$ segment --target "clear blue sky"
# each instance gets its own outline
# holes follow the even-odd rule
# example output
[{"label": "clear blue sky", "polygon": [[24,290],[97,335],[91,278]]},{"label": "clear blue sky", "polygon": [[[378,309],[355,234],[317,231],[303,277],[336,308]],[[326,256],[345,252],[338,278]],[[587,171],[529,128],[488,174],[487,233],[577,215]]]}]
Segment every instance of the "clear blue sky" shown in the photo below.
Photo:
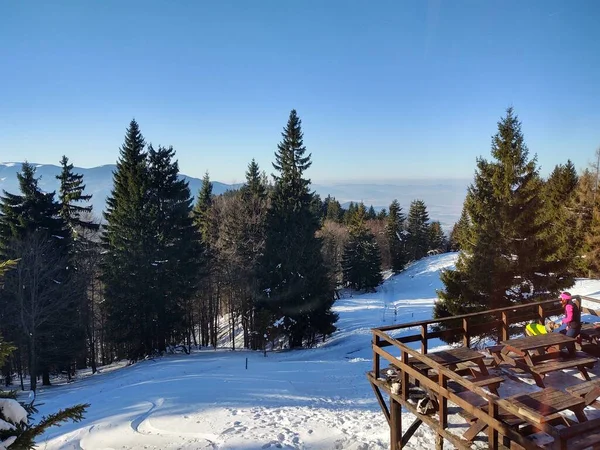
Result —
[{"label": "clear blue sky", "polygon": [[491,135],[506,107],[512,105],[520,116],[531,153],[537,153],[544,174],[570,157],[580,169],[586,165],[600,144],[600,1],[593,1],[359,1],[348,0],[258,1],[26,1],[0,1],[0,160],[57,163],[63,152],[79,167],[115,163],[128,121],[135,116],[150,143],[175,146],[182,172],[198,177],[208,170],[212,179],[225,182],[242,181],[246,165],[253,157],[270,173],[274,153],[290,109],[295,108],[304,122],[305,142],[315,161],[307,175],[317,182],[336,180],[370,181],[430,177],[472,178],[477,155],[489,156]]}]

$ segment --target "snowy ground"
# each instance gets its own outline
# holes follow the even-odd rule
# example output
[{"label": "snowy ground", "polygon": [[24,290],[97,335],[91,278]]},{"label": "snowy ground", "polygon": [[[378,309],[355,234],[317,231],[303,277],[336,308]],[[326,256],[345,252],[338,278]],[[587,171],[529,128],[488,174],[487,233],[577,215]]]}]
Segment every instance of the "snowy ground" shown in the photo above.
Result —
[{"label": "snowy ground", "polygon": [[[339,329],[325,345],[317,349],[272,353],[265,358],[261,353],[245,351],[209,350],[187,355],[171,356],[126,367],[114,366],[94,375],[69,384],[42,389],[38,396],[41,415],[75,403],[91,403],[84,422],[50,430],[39,442],[39,449],[189,449],[250,450],[266,448],[372,450],[389,448],[389,433],[387,425],[364,374],[371,369],[370,328],[430,318],[436,295],[435,290],[441,287],[439,271],[454,264],[457,254],[445,254],[427,258],[415,264],[400,275],[387,279],[377,293],[357,295],[339,300],[334,307],[340,316]],[[417,432],[407,448],[428,449],[434,447],[434,438],[424,425]],[[600,294],[600,282],[587,280],[579,283],[571,292],[582,294]],[[413,417],[407,413],[403,420],[412,422]]]}]

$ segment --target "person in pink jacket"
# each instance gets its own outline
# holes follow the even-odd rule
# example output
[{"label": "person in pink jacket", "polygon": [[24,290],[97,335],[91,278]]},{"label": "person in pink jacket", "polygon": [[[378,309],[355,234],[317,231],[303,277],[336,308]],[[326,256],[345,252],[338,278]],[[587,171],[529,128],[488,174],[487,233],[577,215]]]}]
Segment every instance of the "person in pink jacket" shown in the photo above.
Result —
[{"label": "person in pink jacket", "polygon": [[[566,325],[566,329],[560,331],[560,333],[565,334],[570,337],[576,338],[579,336],[581,329],[581,310],[579,304],[576,303],[569,292],[564,292],[560,294],[560,300],[565,312],[565,316],[561,324]],[[575,349],[574,345],[568,347],[569,353],[574,353]]]}]

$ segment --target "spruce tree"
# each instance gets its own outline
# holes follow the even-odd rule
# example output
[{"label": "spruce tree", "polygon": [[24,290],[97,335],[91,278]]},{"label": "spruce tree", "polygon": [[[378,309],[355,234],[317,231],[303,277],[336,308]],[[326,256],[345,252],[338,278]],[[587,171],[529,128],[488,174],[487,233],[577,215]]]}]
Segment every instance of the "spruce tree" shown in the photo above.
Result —
[{"label": "spruce tree", "polygon": [[463,206],[459,220],[454,225],[450,233],[449,240],[450,251],[459,251],[462,247],[464,241],[467,237],[466,233],[468,232],[469,222],[469,217],[466,208]]},{"label": "spruce tree", "polygon": [[366,217],[368,221],[369,220],[374,220],[377,218],[377,214],[372,204],[368,209]]},{"label": "spruce tree", "polygon": [[557,238],[543,231],[550,228],[544,209],[542,182],[539,176],[535,157],[530,159],[521,129],[521,124],[511,108],[498,124],[498,131],[492,140],[492,162],[478,157],[475,178],[468,191],[464,206],[467,215],[466,228],[460,241],[462,251],[454,269],[445,271],[441,276],[445,288],[437,292],[441,300],[436,303],[434,310],[435,317],[440,317],[497,308],[557,294],[559,290],[569,287],[573,284],[573,278],[568,272],[568,263],[554,258],[558,248]]},{"label": "spruce tree", "polygon": [[374,291],[377,286],[383,281],[381,273],[381,258],[380,251],[374,236],[367,227],[366,224],[368,213],[364,205],[360,204],[356,212],[349,225],[349,230],[350,238],[344,249],[342,260],[343,281],[356,290]]},{"label": "spruce tree", "polygon": [[152,268],[152,242],[148,225],[147,208],[149,204],[149,181],[144,138],[136,121],[132,120],[127,130],[113,177],[113,188],[107,200],[104,215],[106,224],[102,238],[105,253],[101,268],[105,291],[105,300],[103,305],[105,309],[107,338],[116,346],[119,357],[128,357],[134,360],[152,352],[152,322],[153,316],[150,302],[153,273]]},{"label": "spruce tree", "polygon": [[328,196],[325,201],[327,206],[326,215],[326,219],[333,221],[337,223],[341,223],[343,216],[343,210],[339,202],[333,197]]},{"label": "spruce tree", "polygon": [[428,250],[436,250],[445,251],[447,243],[446,241],[446,237],[444,233],[440,221],[434,221],[429,224],[429,239]]},{"label": "spruce tree", "polygon": [[55,177],[60,181],[59,195],[60,211],[60,215],[69,228],[76,234],[78,229],[99,230],[99,225],[94,223],[89,217],[85,218],[85,214],[89,215],[92,211],[92,205],[85,206],[81,203],[90,201],[93,196],[84,194],[85,186],[83,183],[83,175],[73,173],[73,164],[70,164],[67,157],[63,156],[60,162],[61,166],[61,173]]},{"label": "spruce tree", "polygon": [[72,242],[65,223],[59,214],[59,205],[54,199],[54,192],[46,193],[39,188],[39,179],[35,177],[35,168],[30,164],[24,162],[21,172],[17,174],[21,194],[5,193],[0,202],[0,250],[4,259],[20,259],[18,269],[7,275],[5,288],[0,295],[1,309],[5,311],[0,324],[9,332],[9,338],[24,336],[16,342],[26,342],[26,348],[21,348],[22,352],[28,354],[30,374],[32,378],[32,390],[36,389],[35,379],[39,373],[43,375],[43,384],[48,385],[50,370],[65,370],[83,350],[85,342],[80,324],[77,320],[78,310],[77,297],[74,293],[74,271],[72,266],[71,251]]},{"label": "spruce tree", "polygon": [[153,340],[159,351],[164,351],[170,342],[182,342],[186,331],[186,308],[196,292],[199,270],[202,263],[200,242],[192,216],[192,198],[187,181],[179,178],[179,169],[173,148],[159,147],[155,150],[150,144],[148,151],[149,201],[146,206],[147,218],[153,239],[151,265],[154,272],[151,287],[152,310],[154,327]]},{"label": "spruce tree", "polygon": [[384,220],[387,218],[388,214],[385,208],[382,208],[378,214],[377,215],[377,219],[380,220]]},{"label": "spruce tree", "polygon": [[557,240],[557,252],[551,257],[569,262],[568,265],[576,271],[575,266],[582,254],[581,239],[576,232],[576,217],[573,206],[578,180],[576,169],[570,160],[565,164],[557,165],[544,184],[544,195],[545,211],[549,225],[548,229],[542,231]]},{"label": "spruce tree", "polygon": [[203,178],[202,182],[193,211],[195,223],[199,230],[204,244],[207,245],[209,240],[210,226],[209,214],[213,199],[213,195],[212,192],[213,186],[210,180],[209,172],[206,172]]},{"label": "spruce tree", "polygon": [[311,166],[311,155],[306,155],[300,119],[293,109],[282,135],[283,139],[278,146],[273,166],[277,172],[269,213],[267,217],[267,235],[263,262],[262,289],[266,294],[262,305],[269,310],[274,320],[283,319],[283,332],[288,336],[290,348],[300,347],[306,343],[310,345],[320,336],[324,337],[335,330],[334,323],[337,316],[330,310],[333,303],[333,287],[321,253],[322,241],[315,236],[320,224],[312,206],[314,195],[309,190],[310,180],[304,177],[304,173]]},{"label": "spruce tree", "polygon": [[407,220],[407,242],[406,246],[409,260],[418,260],[426,256],[429,245],[429,217],[425,203],[421,200],[416,200],[411,203]]},{"label": "spruce tree", "polygon": [[594,262],[598,259],[592,250],[600,247],[595,236],[598,229],[591,226],[594,215],[594,210],[598,208],[599,204],[597,202],[598,197],[595,192],[595,178],[593,173],[589,169],[585,169],[579,178],[577,186],[570,207],[573,213],[575,222],[574,231],[576,238],[576,242],[574,252],[577,256],[575,267],[579,276],[590,277],[597,273],[597,268],[600,268],[600,263]]},{"label": "spruce tree", "polygon": [[395,273],[401,272],[404,268],[407,262],[407,258],[405,244],[405,235],[403,234],[405,218],[399,203],[396,199],[390,204],[389,213],[387,216],[385,230],[387,239],[389,243],[391,257],[392,269]]}]

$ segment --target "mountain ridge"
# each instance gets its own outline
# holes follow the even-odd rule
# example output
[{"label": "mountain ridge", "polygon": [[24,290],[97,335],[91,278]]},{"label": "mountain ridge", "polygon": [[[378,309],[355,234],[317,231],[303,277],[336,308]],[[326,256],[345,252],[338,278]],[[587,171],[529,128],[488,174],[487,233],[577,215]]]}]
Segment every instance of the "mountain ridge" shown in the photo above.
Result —
[{"label": "mountain ridge", "polygon": [[[372,205],[378,210],[389,207],[392,200],[397,199],[406,215],[412,200],[419,199],[425,201],[432,220],[439,220],[447,231],[459,218],[469,180],[451,179],[412,179],[390,183],[334,183],[330,184],[314,183],[310,187],[324,199],[329,195],[336,198],[343,206],[352,202],[363,202],[368,206]],[[106,164],[90,168],[74,167],[73,171],[83,175],[87,193],[93,195],[91,203],[97,218],[101,216],[100,212],[104,209],[106,198],[110,195],[113,185],[113,172],[116,168],[116,164]],[[40,177],[39,187],[47,192],[57,191],[60,183],[55,177],[61,170],[59,165],[30,162],[36,169],[36,175]],[[22,162],[2,162],[0,166],[0,189],[14,193],[18,192],[18,181],[16,175],[21,169]],[[218,195],[230,190],[238,189],[242,184],[228,184],[212,180],[214,194]],[[192,195],[196,197],[203,180],[183,174],[179,175],[188,182]]]}]

